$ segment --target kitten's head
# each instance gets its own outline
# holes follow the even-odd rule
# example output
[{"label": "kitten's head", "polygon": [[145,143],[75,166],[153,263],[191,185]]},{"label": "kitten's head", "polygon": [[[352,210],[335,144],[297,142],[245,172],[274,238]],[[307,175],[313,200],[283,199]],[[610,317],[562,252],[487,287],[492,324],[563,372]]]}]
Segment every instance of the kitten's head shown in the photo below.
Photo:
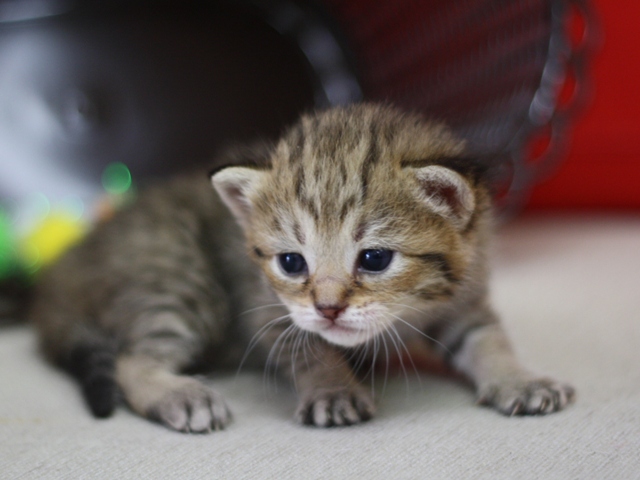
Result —
[{"label": "kitten's head", "polygon": [[486,191],[481,187],[472,171],[475,166],[463,160],[463,145],[443,127],[387,107],[360,105],[302,117],[265,156],[263,163],[251,161],[249,166],[233,166],[220,169],[211,177],[215,188],[243,227],[251,253],[263,270],[271,286],[290,310],[293,321],[302,329],[315,332],[330,342],[343,346],[354,346],[365,342],[391,326],[404,305],[429,304],[449,301],[469,273],[468,268],[474,256],[474,231],[479,216],[486,208]]}]

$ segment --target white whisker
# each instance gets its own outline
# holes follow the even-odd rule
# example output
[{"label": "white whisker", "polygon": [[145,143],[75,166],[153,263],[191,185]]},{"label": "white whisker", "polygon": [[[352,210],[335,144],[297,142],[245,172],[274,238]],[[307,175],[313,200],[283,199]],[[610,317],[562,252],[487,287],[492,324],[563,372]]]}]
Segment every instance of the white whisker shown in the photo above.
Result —
[{"label": "white whisker", "polygon": [[389,338],[395,349],[403,374],[405,378],[405,383],[407,386],[409,381],[402,354],[396,341],[392,335],[392,329],[390,328],[383,333],[388,334]]},{"label": "white whisker", "polygon": [[241,316],[260,310],[268,308],[283,307],[287,308],[285,307],[287,306],[283,303],[278,303],[274,304],[263,305],[244,311],[238,315]]},{"label": "white whisker", "polygon": [[311,336],[308,331],[303,331],[304,335],[303,346],[303,355],[305,362],[305,364],[308,371],[310,368],[310,366],[308,357],[307,352],[311,347],[310,346],[310,341],[309,339]]},{"label": "white whisker", "polygon": [[293,328],[283,339],[280,345],[280,348],[273,367],[273,375],[274,385],[277,381],[277,376],[278,370],[280,366],[280,359],[282,355],[284,350],[287,348],[291,349],[294,342],[292,342],[292,338],[297,338],[298,328]]},{"label": "white whisker", "polygon": [[[360,354],[357,361],[353,363],[353,371],[359,372],[363,368],[369,354],[369,350],[370,346],[368,342],[363,345],[359,345],[359,346],[353,349],[353,353],[351,356],[352,359],[356,354]],[[363,378],[365,378],[370,374],[368,369],[367,372],[362,375]]]},{"label": "white whisker", "polygon": [[[379,350],[379,342],[378,337],[376,334],[373,338],[373,356],[370,369],[371,371],[371,390],[372,398],[375,398],[375,375],[376,373],[375,368],[378,354]],[[372,328],[370,326],[369,330]]]},{"label": "white whisker", "polygon": [[388,306],[397,306],[410,309],[422,314],[426,316],[427,312],[424,311],[410,305],[401,303],[381,302],[381,305]]},{"label": "white whisker", "polygon": [[298,354],[302,341],[304,337],[304,332],[298,328],[296,332],[296,337],[293,343],[291,350],[290,358],[291,366],[291,375],[295,390],[298,391],[297,381],[296,374],[296,362]]},{"label": "white whisker", "polygon": [[262,339],[268,332],[272,328],[279,323],[285,320],[291,316],[288,314],[269,321],[258,330],[251,339],[240,362],[236,373],[236,377],[238,376],[245,362],[253,350]]},{"label": "white whisker", "polygon": [[[421,379],[420,374],[414,362],[411,354],[394,325],[391,325],[390,329],[396,336],[399,342],[407,356],[412,366],[417,379],[419,384],[421,385]],[[407,382],[407,395],[408,393],[408,389],[409,385]]]},{"label": "white whisker", "polygon": [[449,348],[444,344],[436,339],[428,335],[410,323],[398,316],[388,311],[387,314],[410,328],[425,338],[441,347],[446,353],[451,353]]},{"label": "white whisker", "polygon": [[386,388],[388,379],[389,369],[389,361],[390,361],[388,348],[387,343],[383,333],[380,337],[381,338],[385,353],[385,370],[383,386],[382,392],[383,396],[386,391]]},{"label": "white whisker", "polygon": [[[277,369],[277,364],[274,364],[274,358],[275,352],[278,348],[282,349],[285,341],[288,336],[297,328],[295,324],[291,324],[282,332],[280,334],[275,341],[270,350],[264,367],[263,381],[264,385],[263,387],[267,392],[267,387],[269,383],[271,368],[273,367],[275,372]],[[279,359],[279,353],[278,356]]]}]

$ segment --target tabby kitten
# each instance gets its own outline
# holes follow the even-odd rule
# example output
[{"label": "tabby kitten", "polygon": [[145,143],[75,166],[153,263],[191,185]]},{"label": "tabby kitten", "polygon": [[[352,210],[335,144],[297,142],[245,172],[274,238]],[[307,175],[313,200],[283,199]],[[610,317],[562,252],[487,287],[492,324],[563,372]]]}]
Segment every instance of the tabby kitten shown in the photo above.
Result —
[{"label": "tabby kitten", "polygon": [[84,242],[43,275],[31,313],[47,356],[78,377],[92,412],[100,417],[111,415],[120,392],[133,411],[180,431],[203,432],[223,428],[231,418],[223,397],[186,371],[201,362],[220,366],[239,361],[249,342],[259,361],[274,363],[295,384],[299,395],[297,421],[322,427],[354,424],[371,418],[375,406],[368,389],[362,386],[351,360],[357,348],[371,360],[410,336],[428,337],[452,365],[474,382],[479,400],[506,414],[544,414],[563,409],[573,398],[573,388],[532,374],[519,365],[487,299],[487,246],[491,232],[491,199],[480,165],[465,157],[464,145],[442,126],[388,107],[364,104],[303,116],[275,145],[235,151],[231,164],[212,173],[213,190],[205,179],[187,176],[146,191],[134,206],[101,225]]}]

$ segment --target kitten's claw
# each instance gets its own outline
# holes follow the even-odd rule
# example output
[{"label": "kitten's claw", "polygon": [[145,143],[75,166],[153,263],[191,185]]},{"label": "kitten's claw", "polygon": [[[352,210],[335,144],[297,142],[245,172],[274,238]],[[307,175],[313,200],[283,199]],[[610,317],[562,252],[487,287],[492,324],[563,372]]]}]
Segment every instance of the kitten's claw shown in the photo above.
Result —
[{"label": "kitten's claw", "polygon": [[207,433],[224,429],[231,419],[231,415],[222,396],[205,385],[195,380],[187,385],[183,385],[180,389],[175,390],[166,395],[149,409],[147,416],[163,424],[172,429],[186,433]]},{"label": "kitten's claw", "polygon": [[321,427],[346,426],[363,422],[372,418],[375,410],[373,399],[362,389],[319,390],[301,400],[295,415],[298,422],[303,424]]},{"label": "kitten's claw", "polygon": [[507,416],[524,415],[542,415],[551,413],[561,410],[574,401],[575,391],[571,386],[547,379],[505,381],[499,385],[489,385],[479,390],[477,404],[491,406]]}]

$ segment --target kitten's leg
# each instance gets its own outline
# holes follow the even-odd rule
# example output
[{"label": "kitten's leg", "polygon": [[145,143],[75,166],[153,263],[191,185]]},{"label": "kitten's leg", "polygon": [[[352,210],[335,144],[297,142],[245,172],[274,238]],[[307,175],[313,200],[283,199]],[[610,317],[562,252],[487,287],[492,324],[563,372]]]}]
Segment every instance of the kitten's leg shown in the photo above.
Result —
[{"label": "kitten's leg", "polygon": [[295,382],[299,398],[295,418],[299,423],[321,427],[342,426],[356,424],[369,420],[373,416],[375,409],[373,400],[369,391],[360,384],[346,358],[339,350],[320,339],[313,339],[306,350],[294,341],[288,342],[281,357],[283,361],[279,366],[280,371]]},{"label": "kitten's leg", "polygon": [[360,384],[347,361],[341,353],[327,345],[321,352],[314,352],[312,364],[294,372],[299,396],[299,401],[295,416],[297,421],[304,424],[324,427],[350,425],[369,420],[373,416],[375,409],[373,400],[368,390]]},{"label": "kitten's leg", "polygon": [[188,366],[201,351],[202,346],[196,335],[187,328],[178,316],[172,313],[164,313],[146,321],[144,335],[138,336],[116,360],[116,379],[129,406],[137,413],[145,417],[158,421],[175,430],[186,432],[207,432],[224,428],[230,420],[231,416],[222,396],[195,378],[178,373],[184,368]]},{"label": "kitten's leg", "polygon": [[473,320],[462,324],[463,328],[458,332],[456,341],[449,342],[452,365],[466,375],[475,383],[479,404],[492,406],[502,413],[508,415],[523,415],[546,414],[561,410],[574,399],[574,389],[568,385],[530,373],[519,364],[504,331],[491,312],[487,309],[482,309],[468,316],[467,320]]}]

